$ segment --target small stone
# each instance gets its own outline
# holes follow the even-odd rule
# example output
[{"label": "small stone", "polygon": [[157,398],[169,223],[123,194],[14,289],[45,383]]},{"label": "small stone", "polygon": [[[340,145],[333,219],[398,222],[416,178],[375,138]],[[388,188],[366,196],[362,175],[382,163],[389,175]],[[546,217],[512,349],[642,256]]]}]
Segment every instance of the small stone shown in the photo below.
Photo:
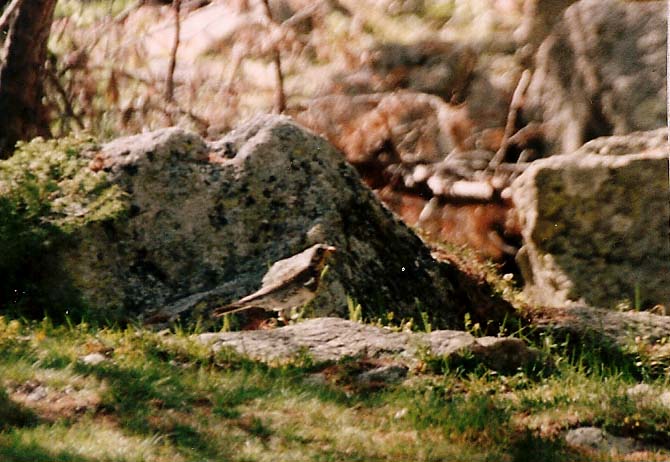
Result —
[{"label": "small stone", "polygon": [[670,409],[670,391],[666,391],[661,394],[658,398],[659,402],[665,407]]},{"label": "small stone", "polygon": [[362,384],[366,384],[378,382],[385,383],[398,383],[403,381],[407,377],[408,368],[403,365],[385,365],[359,374],[356,381]]},{"label": "small stone", "polygon": [[408,409],[407,408],[403,408],[399,410],[394,414],[393,418],[397,420],[404,418],[408,413]]},{"label": "small stone", "polygon": [[27,395],[26,400],[26,401],[33,402],[40,401],[47,397],[48,393],[48,391],[46,387],[39,385],[41,386],[38,386],[34,389]]},{"label": "small stone", "polygon": [[533,348],[529,348],[523,340],[517,338],[507,337],[496,337],[487,336],[476,339],[476,343],[472,347],[472,353],[478,358],[487,366],[492,369],[504,373],[512,373],[538,360],[540,356],[539,352]]},{"label": "small stone", "polygon": [[568,431],[565,437],[566,442],[569,446],[581,448],[587,448],[599,450],[606,447],[606,437],[605,433],[602,429],[595,427],[583,427]]},{"label": "small stone", "polygon": [[95,366],[107,360],[106,356],[100,353],[92,353],[80,358],[81,362],[87,365]]},{"label": "small stone", "polygon": [[640,383],[626,390],[626,394],[631,398],[645,398],[652,394],[653,390],[651,386],[643,383]]},{"label": "small stone", "polygon": [[325,377],[322,373],[314,373],[308,375],[303,379],[303,383],[304,383],[308,385],[318,386],[322,386],[327,385],[328,382]]},{"label": "small stone", "polygon": [[608,453],[614,453],[623,454],[635,451],[636,441],[631,438],[624,438],[612,436],[600,428],[594,427],[582,427],[568,431],[565,437],[566,443],[570,446],[576,448],[588,449]]}]

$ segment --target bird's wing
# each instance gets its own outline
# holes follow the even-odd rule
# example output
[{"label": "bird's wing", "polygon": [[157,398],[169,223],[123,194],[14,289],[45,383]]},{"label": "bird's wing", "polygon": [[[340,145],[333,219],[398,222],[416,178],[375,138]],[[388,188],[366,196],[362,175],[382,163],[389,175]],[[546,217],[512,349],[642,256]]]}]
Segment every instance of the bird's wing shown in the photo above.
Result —
[{"label": "bird's wing", "polygon": [[262,285],[272,284],[276,281],[293,279],[310,266],[315,253],[319,245],[317,244],[299,253],[285,259],[279,260],[273,264],[264,276],[262,280]]},{"label": "bird's wing", "polygon": [[307,283],[311,280],[310,267],[292,273],[290,279],[277,280],[270,284],[264,286],[257,291],[240,299],[233,303],[221,307],[214,310],[213,315],[218,316],[225,314],[231,313],[257,307],[267,309],[266,303],[261,303],[255,304],[254,302],[259,300],[273,293],[282,291],[289,285],[294,284],[298,288],[302,285]]},{"label": "bird's wing", "polygon": [[269,294],[280,290],[290,284],[302,285],[308,282],[311,278],[312,268],[308,267],[296,268],[292,271],[285,274],[283,278],[276,279],[271,282],[267,282],[257,291],[235,302],[235,304],[246,304]]},{"label": "bird's wing", "polygon": [[319,243],[293,256],[275,262],[264,276],[262,280],[262,287],[254,293],[250,294],[231,304],[215,309],[213,313],[216,316],[243,310],[255,307],[265,308],[259,304],[255,306],[253,302],[274,292],[282,290],[289,284],[294,284],[298,285],[307,284],[316,276],[312,274],[312,260],[320,245]]}]

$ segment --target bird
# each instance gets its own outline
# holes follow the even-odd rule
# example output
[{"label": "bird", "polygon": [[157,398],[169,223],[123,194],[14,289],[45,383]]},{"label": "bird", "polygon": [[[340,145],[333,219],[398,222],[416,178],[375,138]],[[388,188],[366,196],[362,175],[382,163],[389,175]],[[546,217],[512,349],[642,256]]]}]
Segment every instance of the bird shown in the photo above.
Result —
[{"label": "bird", "polygon": [[279,319],[285,322],[289,319],[291,311],[305,305],[315,298],[320,281],[327,269],[327,263],[332,254],[336,252],[336,248],[330,245],[318,243],[295,255],[275,262],[264,276],[259,290],[232,303],[214,309],[212,313],[213,317],[220,317],[227,314],[254,308],[259,308],[269,311],[276,311],[280,313]]}]

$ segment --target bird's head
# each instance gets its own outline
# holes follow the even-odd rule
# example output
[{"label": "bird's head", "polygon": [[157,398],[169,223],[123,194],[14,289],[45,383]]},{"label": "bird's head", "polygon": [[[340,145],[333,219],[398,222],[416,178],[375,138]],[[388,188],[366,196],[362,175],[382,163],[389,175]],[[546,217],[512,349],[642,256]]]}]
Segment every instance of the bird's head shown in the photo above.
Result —
[{"label": "bird's head", "polygon": [[332,246],[325,244],[318,244],[315,249],[315,252],[312,261],[315,266],[320,273],[327,263],[328,259],[336,252],[336,248]]}]

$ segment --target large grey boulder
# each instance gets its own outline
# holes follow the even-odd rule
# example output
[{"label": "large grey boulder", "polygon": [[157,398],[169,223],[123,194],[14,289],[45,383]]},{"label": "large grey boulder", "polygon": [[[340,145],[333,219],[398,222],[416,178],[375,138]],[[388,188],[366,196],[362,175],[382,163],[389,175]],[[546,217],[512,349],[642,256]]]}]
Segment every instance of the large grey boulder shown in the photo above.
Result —
[{"label": "large grey boulder", "polygon": [[665,88],[666,45],[666,3],[662,1],[644,2],[625,2],[614,0],[582,0],[569,7],[540,48],[536,57],[536,70],[528,92],[526,115],[530,119],[544,121],[551,153],[570,153],[587,141],[604,135],[621,135],[635,131],[656,129],[666,125]]},{"label": "large grey boulder", "polygon": [[580,301],[596,307],[612,308],[625,301],[631,307],[643,308],[670,302],[670,246],[668,239],[669,208],[667,150],[665,143],[665,129],[653,132],[594,140],[573,154],[552,157],[534,162],[512,185],[513,197],[522,226],[523,244],[518,260],[530,294],[536,302],[558,307],[570,301]]},{"label": "large grey boulder", "polygon": [[[123,209],[102,220],[80,220],[70,227],[67,245],[58,246],[58,281],[66,281],[88,305],[105,314],[117,309],[123,312],[154,314],[154,320],[171,320],[182,314],[209,314],[209,310],[256,291],[270,265],[318,243],[331,244],[338,248],[307,315],[346,315],[349,297],[363,306],[366,317],[393,311],[397,317],[417,317],[426,312],[437,325],[459,325],[467,311],[482,321],[489,317],[502,319],[509,307],[449,264],[438,263],[415,234],[386,210],[333,146],[285,117],[266,116],[257,118],[215,143],[208,144],[196,135],[172,128],[116,140],[85,153],[89,167],[82,169],[113,188],[91,188],[86,198],[101,190],[117,196],[116,207]],[[69,204],[59,208],[59,221],[88,216],[94,212],[91,199],[77,202],[63,193]]]}]

